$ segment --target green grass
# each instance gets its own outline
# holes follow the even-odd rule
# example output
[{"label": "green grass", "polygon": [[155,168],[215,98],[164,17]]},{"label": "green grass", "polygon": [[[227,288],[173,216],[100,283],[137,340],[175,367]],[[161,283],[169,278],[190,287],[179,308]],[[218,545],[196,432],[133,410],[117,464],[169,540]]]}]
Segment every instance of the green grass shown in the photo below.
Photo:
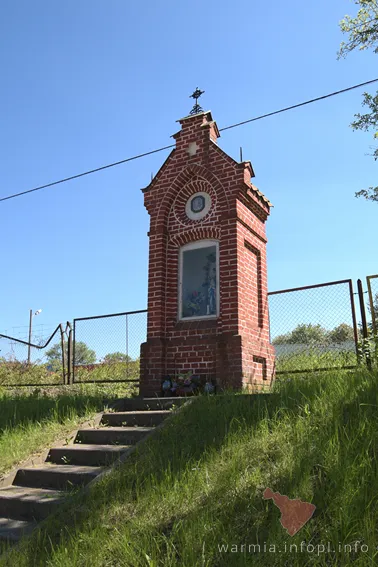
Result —
[{"label": "green grass", "polygon": [[41,384],[58,384],[62,383],[62,372],[49,372],[46,367],[46,365],[40,364],[28,364],[24,362],[14,361],[0,361],[0,387],[7,385]]},{"label": "green grass", "polygon": [[[0,386],[27,386],[28,384],[37,385],[60,385],[63,381],[62,366],[58,363],[53,364],[54,371],[49,371],[46,364],[27,364],[26,362],[14,361],[0,361]],[[139,360],[133,360],[127,363],[123,362],[104,363],[93,365],[93,369],[77,366],[75,369],[75,380],[82,382],[99,382],[105,380],[139,380]]]},{"label": "green grass", "polygon": [[277,371],[282,372],[307,370],[330,369],[349,367],[357,364],[357,357],[356,352],[350,351],[327,351],[322,353],[315,348],[302,353],[296,353],[277,356],[276,361]]},{"label": "green grass", "polygon": [[131,380],[135,379],[139,380],[140,369],[139,364],[139,360],[132,360],[129,362],[112,362],[99,364],[95,365],[93,369],[89,370],[84,367],[77,366],[75,369],[75,380],[86,382],[94,382],[104,380]]},{"label": "green grass", "polygon": [[43,389],[24,388],[13,391],[9,389],[0,389],[0,476],[4,474],[19,463],[32,455],[42,451],[57,439],[63,439],[83,422],[91,418],[98,412],[102,411],[106,403],[120,396],[130,395],[130,390],[124,385],[116,387],[101,387],[97,385],[87,385],[83,386],[50,387]]},{"label": "green grass", "polygon": [[[139,448],[122,467],[95,485],[87,495],[77,494],[30,539],[24,540],[19,548],[0,558],[0,566],[107,567],[237,567],[245,565],[288,567],[353,565],[364,567],[376,564],[378,536],[378,374],[362,370],[292,377],[276,384],[276,395],[199,397],[172,418],[157,435]],[[313,517],[293,538],[280,525],[280,513],[273,503],[261,497],[266,486],[285,495],[314,503],[317,508]],[[260,544],[262,549],[274,545],[277,553],[220,552],[220,545]],[[301,541],[314,546],[330,544],[335,553],[299,552]],[[338,551],[340,545],[353,545],[357,540],[368,546],[368,552],[348,553]],[[298,553],[285,551],[285,545],[298,545]]]}]

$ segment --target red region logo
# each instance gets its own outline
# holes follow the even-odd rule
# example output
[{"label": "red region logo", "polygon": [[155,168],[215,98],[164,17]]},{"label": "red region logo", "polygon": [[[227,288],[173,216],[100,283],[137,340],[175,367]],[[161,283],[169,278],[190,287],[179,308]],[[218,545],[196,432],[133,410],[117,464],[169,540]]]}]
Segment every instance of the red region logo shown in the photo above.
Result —
[{"label": "red region logo", "polygon": [[280,517],[281,524],[287,531],[290,536],[294,536],[308,521],[312,516],[316,508],[313,504],[302,501],[298,499],[292,500],[278,492],[274,493],[270,488],[266,488],[263,494],[263,499],[272,499],[274,503],[279,509],[281,513],[281,519]]}]

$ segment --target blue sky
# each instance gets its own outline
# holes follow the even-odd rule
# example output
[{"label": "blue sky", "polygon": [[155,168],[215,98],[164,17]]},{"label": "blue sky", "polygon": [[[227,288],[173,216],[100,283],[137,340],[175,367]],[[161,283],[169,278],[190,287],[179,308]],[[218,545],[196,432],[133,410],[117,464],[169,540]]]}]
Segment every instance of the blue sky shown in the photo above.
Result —
[{"label": "blue sky", "polygon": [[[368,52],[354,53],[339,62],[336,56],[342,36],[337,23],[347,13],[355,13],[354,3],[345,0],[273,1],[269,4],[238,0],[231,2],[171,0],[137,2],[85,0],[60,2],[3,2],[0,23],[1,88],[0,93],[0,196],[11,194],[172,143],[171,135],[179,129],[175,121],[189,113],[192,102],[188,97],[197,85],[206,92],[201,102],[221,127],[378,77],[375,55]],[[156,173],[167,155],[167,151],[90,176],[0,204],[1,258],[0,332],[26,332],[29,309],[44,309],[35,324],[43,325],[44,334],[62,322],[78,317],[143,309],[147,301],[148,232],[149,220],[140,189],[148,184],[152,172]],[[355,113],[361,110],[362,89],[222,133],[220,146],[238,160],[240,145],[245,159],[251,159],[256,175],[254,182],[275,204],[267,225],[269,290],[273,290],[378,273],[376,233],[378,205],[354,198],[354,192],[377,183],[377,165],[369,155],[372,134],[352,131],[349,125]]]}]

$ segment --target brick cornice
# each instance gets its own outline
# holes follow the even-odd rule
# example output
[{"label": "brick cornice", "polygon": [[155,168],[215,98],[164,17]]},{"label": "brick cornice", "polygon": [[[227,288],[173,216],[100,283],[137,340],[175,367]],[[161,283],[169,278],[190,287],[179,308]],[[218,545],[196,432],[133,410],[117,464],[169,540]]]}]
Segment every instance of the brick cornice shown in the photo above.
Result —
[{"label": "brick cornice", "polygon": [[265,244],[267,243],[267,239],[263,237],[258,233],[255,231],[246,223],[239,217],[237,215],[236,219],[239,223],[243,225],[249,232],[255,236],[261,241]]},{"label": "brick cornice", "polygon": [[239,201],[243,203],[243,205],[247,207],[251,212],[264,222],[266,221],[269,215],[269,211],[259,203],[253,199],[251,195],[247,191],[247,186],[243,186],[239,192],[238,197]]}]

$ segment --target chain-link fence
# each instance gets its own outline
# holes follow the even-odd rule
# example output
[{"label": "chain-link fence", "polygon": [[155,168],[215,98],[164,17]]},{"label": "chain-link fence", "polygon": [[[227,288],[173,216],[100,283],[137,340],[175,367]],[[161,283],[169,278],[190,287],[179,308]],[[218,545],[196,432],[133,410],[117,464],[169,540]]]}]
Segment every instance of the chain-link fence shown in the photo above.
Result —
[{"label": "chain-link fence", "polygon": [[329,369],[354,367],[357,363],[357,353],[358,331],[354,303],[353,285],[351,280],[340,281],[284,290],[269,293],[270,331],[271,341],[275,349],[277,374]]},{"label": "chain-link fence", "polygon": [[61,346],[65,343],[64,331],[62,325],[59,325],[47,340],[39,340],[36,344],[3,334],[0,334],[0,386],[44,386],[64,383],[66,374],[66,368],[63,360],[62,353],[66,349]]},{"label": "chain-link fence", "polygon": [[78,318],[74,320],[73,368],[74,382],[78,383],[97,382],[95,383],[122,382],[139,383],[139,368],[140,346],[146,340],[147,324],[147,310],[92,317]]},{"label": "chain-link fence", "polygon": [[[139,382],[139,361],[141,344],[146,341],[147,325],[147,310],[74,319],[72,332],[68,322],[65,329],[60,324],[44,344],[40,341],[35,344],[9,336],[0,334],[0,386],[65,384],[76,383],[102,383],[125,382],[136,388]],[[277,374],[355,367],[358,360],[358,341],[364,338],[356,319],[354,295],[359,295],[360,304],[364,296],[362,287],[359,294],[354,294],[352,280],[342,280],[269,293],[270,329],[271,341],[275,348]],[[378,275],[367,277],[369,322],[365,326],[378,336]]]}]

